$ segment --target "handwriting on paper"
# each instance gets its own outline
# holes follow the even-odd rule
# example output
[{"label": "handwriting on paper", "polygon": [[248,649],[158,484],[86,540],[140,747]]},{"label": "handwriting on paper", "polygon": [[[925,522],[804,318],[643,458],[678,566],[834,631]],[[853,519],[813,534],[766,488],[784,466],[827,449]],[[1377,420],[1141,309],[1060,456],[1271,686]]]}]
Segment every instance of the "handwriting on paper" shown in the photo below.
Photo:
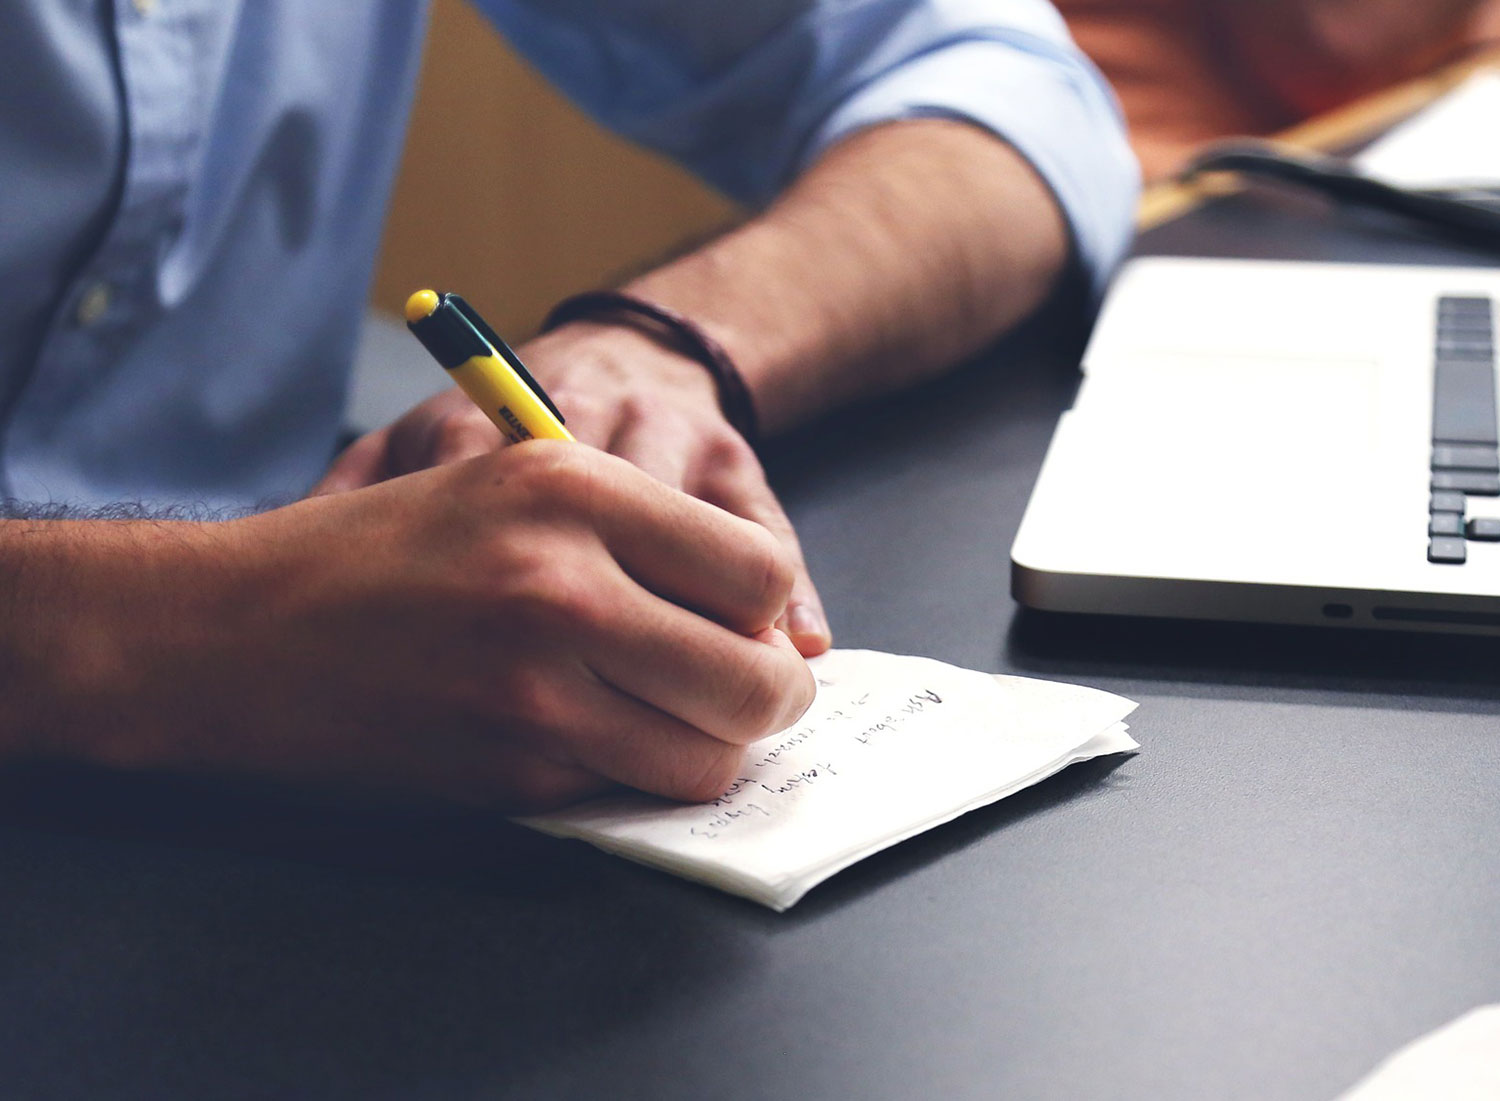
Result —
[{"label": "handwriting on paper", "polygon": [[640,793],[610,794],[524,823],[558,836],[583,838],[601,848],[784,910],[816,883],[874,852],[1031,784],[1077,761],[1138,748],[1121,721],[1135,707],[1130,701],[1087,688],[973,672],[928,659],[864,651],[831,651],[809,662],[818,683],[817,698],[799,724],[747,748],[741,772],[727,791],[709,805],[681,804]]},{"label": "handwriting on paper", "polygon": [[[713,839],[747,821],[761,821],[774,817],[778,803],[817,785],[837,782],[841,767],[835,763],[840,751],[856,751],[898,733],[909,720],[943,706],[943,696],[929,687],[912,692],[903,702],[873,721],[867,711],[872,694],[867,690],[841,697],[834,694],[832,707],[823,702],[839,689],[837,683],[820,677],[818,715],[782,733],[773,743],[754,746],[743,776],[738,777],[728,791],[706,806],[707,818],[688,827],[691,837]],[[816,738],[820,759],[808,764],[801,759],[789,764],[793,751]]]}]

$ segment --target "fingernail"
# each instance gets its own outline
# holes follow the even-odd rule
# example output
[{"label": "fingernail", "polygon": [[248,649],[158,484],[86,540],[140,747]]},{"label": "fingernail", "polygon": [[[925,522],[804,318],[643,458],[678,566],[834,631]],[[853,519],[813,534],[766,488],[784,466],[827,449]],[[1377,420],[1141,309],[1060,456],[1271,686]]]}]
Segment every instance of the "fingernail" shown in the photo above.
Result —
[{"label": "fingernail", "polygon": [[801,640],[817,642],[826,646],[830,639],[830,631],[819,609],[809,605],[797,604],[789,608],[788,615],[789,634],[795,642]]}]

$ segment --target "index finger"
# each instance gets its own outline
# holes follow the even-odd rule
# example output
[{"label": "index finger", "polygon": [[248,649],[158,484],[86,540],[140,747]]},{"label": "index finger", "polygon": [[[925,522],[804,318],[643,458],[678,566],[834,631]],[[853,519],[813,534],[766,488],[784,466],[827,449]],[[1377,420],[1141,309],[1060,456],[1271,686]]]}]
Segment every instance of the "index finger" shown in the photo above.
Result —
[{"label": "index finger", "polygon": [[[589,518],[608,551],[628,576],[644,588],[742,634],[753,634],[773,625],[785,609],[796,567],[786,549],[763,527],[663,485],[623,460],[588,450],[589,459],[580,462],[584,449],[572,443],[560,447],[570,452],[560,472],[566,478],[581,475],[585,484],[563,490],[587,495]],[[533,441],[520,447],[537,448]]]},{"label": "index finger", "polygon": [[766,529],[779,541],[790,558],[793,568],[793,584],[784,610],[775,624],[788,635],[804,657],[813,657],[830,649],[832,638],[822,603],[807,566],[793,525],[765,478],[758,461],[752,458],[745,462],[731,465],[719,471],[703,489],[702,496],[732,513],[745,518]]}]

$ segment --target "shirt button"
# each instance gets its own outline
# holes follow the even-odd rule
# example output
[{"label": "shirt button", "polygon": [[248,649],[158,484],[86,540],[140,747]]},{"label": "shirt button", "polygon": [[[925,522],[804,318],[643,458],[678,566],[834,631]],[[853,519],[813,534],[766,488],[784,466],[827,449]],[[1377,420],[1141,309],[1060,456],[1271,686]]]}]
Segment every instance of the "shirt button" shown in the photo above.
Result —
[{"label": "shirt button", "polygon": [[144,17],[149,16],[153,13],[157,5],[157,0],[133,0],[133,5],[138,14]]},{"label": "shirt button", "polygon": [[110,306],[112,299],[112,291],[109,285],[103,282],[97,282],[88,287],[77,303],[75,311],[75,320],[80,327],[88,328],[100,321]]}]

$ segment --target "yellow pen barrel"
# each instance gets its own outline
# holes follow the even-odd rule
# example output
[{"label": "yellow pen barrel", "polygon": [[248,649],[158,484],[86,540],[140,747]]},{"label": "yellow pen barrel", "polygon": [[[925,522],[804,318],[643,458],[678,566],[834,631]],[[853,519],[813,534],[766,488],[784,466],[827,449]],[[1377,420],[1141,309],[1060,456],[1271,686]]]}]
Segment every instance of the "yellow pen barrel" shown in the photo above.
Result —
[{"label": "yellow pen barrel", "polygon": [[574,437],[536,394],[504,360],[496,355],[473,357],[449,370],[449,374],[475,404],[486,413],[510,442],[520,442],[534,438],[573,441]]}]

